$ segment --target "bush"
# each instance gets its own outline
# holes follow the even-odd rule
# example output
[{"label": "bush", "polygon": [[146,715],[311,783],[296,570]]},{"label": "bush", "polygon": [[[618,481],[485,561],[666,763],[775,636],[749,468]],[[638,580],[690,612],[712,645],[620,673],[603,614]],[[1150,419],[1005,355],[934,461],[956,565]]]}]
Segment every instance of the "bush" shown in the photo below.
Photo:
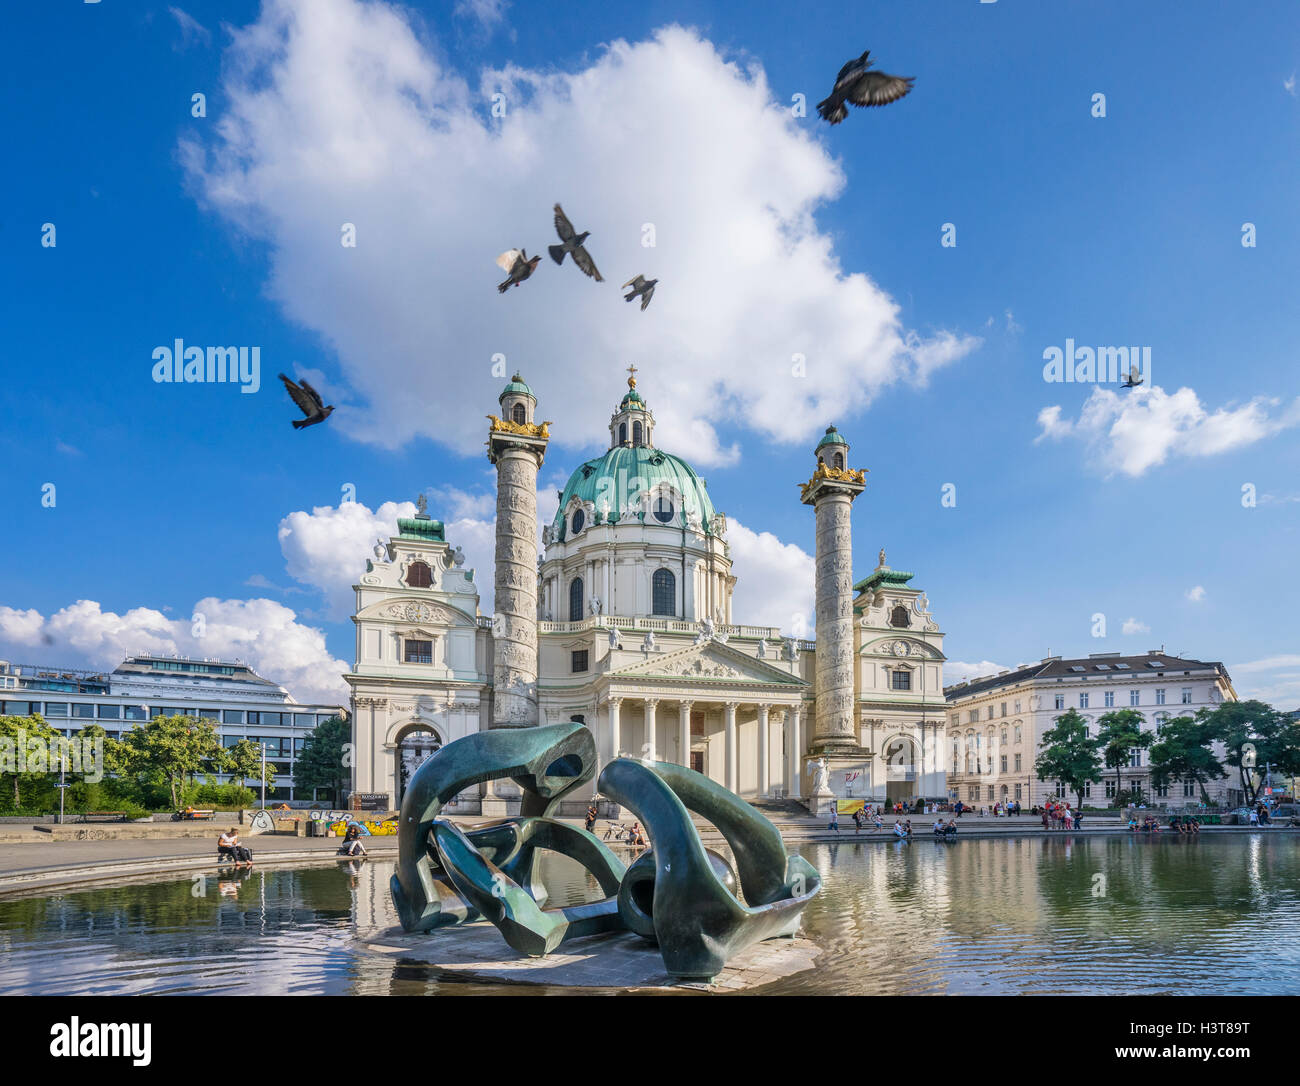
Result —
[{"label": "bush", "polygon": [[187,801],[198,807],[234,810],[253,806],[256,796],[251,788],[230,784],[206,784],[198,786],[195,790],[195,799]]}]

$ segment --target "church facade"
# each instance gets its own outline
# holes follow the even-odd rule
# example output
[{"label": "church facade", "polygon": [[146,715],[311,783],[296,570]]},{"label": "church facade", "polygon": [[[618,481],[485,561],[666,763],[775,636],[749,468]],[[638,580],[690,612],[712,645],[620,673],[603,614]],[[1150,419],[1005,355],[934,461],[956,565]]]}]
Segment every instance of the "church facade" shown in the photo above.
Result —
[{"label": "church facade", "polygon": [[[537,397],[517,374],[500,395],[501,416],[489,415],[488,455],[498,469],[494,615],[481,616],[474,576],[445,539],[443,525],[424,513],[399,521],[397,535],[379,543],[356,587],[357,662],[348,676],[354,707],[354,791],[400,799],[412,769],[439,746],[480,729],[579,721],[592,728],[601,764],[620,755],[675,762],[696,769],[748,799],[806,798],[810,791],[809,759],[824,759],[831,794],[877,801],[944,797],[942,638],[923,593],[884,563],[857,585],[852,581],[849,507],[865,484],[865,472],[848,467],[849,444],[832,426],[817,445],[814,476],[800,491],[817,516],[817,643],[732,620],[735,584],[725,518],[703,480],[685,460],[655,446],[655,418],[633,375],[610,418],[608,448],[577,467],[560,493],[557,513],[537,538],[536,480],[549,440],[549,423],[536,421]],[[518,793],[510,782],[494,782],[458,796],[456,810],[505,814]]]}]

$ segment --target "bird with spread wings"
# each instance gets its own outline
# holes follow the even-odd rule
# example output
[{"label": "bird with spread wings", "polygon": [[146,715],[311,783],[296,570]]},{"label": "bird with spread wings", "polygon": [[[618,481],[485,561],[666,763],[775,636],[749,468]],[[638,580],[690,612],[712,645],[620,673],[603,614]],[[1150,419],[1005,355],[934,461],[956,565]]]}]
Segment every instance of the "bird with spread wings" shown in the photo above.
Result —
[{"label": "bird with spread wings", "polygon": [[304,378],[296,383],[282,373],[278,375],[290,397],[306,417],[302,419],[292,420],[292,427],[299,429],[323,422],[334,411],[334,406],[325,406],[319,393]]},{"label": "bird with spread wings", "polygon": [[831,124],[838,124],[846,118],[849,112],[846,103],[861,107],[883,106],[898,100],[910,92],[915,78],[897,76],[870,70],[872,66],[867,50],[859,57],[844,64],[837,76],[831,94],[816,106],[820,116]]},{"label": "bird with spread wings", "polygon": [[549,245],[548,250],[556,265],[562,265],[565,253],[571,254],[574,262],[586,275],[599,282],[604,280],[583,244],[590,235],[589,231],[577,233],[559,203],[554,206],[554,222],[556,231],[562,243],[558,245]]}]

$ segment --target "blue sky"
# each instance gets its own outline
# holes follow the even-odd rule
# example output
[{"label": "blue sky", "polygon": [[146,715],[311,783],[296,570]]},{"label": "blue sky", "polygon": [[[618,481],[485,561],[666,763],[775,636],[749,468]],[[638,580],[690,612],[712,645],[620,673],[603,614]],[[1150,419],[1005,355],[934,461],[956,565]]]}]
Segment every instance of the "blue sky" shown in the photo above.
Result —
[{"label": "blue sky", "polygon": [[[927,591],[954,662],[1008,666],[1043,655],[1165,648],[1228,663],[1239,692],[1300,706],[1297,318],[1300,22],[1293,4],[1190,3],[1135,13],[1127,3],[955,2],[839,8],[832,19],[783,4],[356,5],[353,1],[145,4],[31,4],[8,20],[0,103],[10,156],[2,208],[5,532],[0,537],[0,655],[18,662],[109,665],[120,652],[149,646],[247,657],[302,696],[323,696],[353,646],[346,587],[363,566],[381,507],[431,490],[431,513],[462,526],[473,559],[492,507],[479,427],[501,387],[487,361],[498,350],[534,384],[555,436],[541,480],[551,490],[592,454],[633,361],[667,447],[699,465],[715,502],[736,523],[737,617],[783,625],[811,604],[812,513],[796,501],[818,432],[835,422],[871,474],[853,515],[858,576],[870,572],[880,546]],[[501,299],[493,257],[514,244],[541,251],[555,199],[589,229],[604,285],[552,266]],[[192,345],[260,345],[262,389],[153,383],[151,351],[180,337]],[[1142,393],[1043,382],[1044,349],[1076,344],[1151,346],[1152,378]],[[911,96],[829,128],[812,112],[842,62],[868,47],[883,70],[917,77]],[[340,408],[327,424],[297,433],[275,373],[309,374]],[[657,269],[663,282],[645,315],[617,300],[615,283]],[[371,521],[331,515],[347,483]],[[200,600],[217,634],[196,646],[189,621]],[[356,259],[337,242],[340,222],[359,225]],[[505,89],[511,117],[492,121],[490,91]],[[662,223],[656,250],[636,243],[644,221]],[[808,383],[789,384],[793,354],[808,356]],[[772,118],[803,93],[809,116]],[[786,260],[770,246],[792,236],[798,252]],[[207,117],[190,116],[193,93],[206,94]]]}]

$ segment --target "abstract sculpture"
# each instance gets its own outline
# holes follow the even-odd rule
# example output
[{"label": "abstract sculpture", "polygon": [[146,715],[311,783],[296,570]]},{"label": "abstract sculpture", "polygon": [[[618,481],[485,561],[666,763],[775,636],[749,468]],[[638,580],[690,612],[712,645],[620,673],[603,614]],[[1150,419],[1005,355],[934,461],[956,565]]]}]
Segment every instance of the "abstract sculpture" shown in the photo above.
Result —
[{"label": "abstract sculpture", "polygon": [[[788,856],[778,830],[749,804],[701,774],[675,764],[616,758],[600,774],[598,790],[633,811],[646,827],[653,847],[628,868],[590,832],[549,817],[561,800],[593,777],[596,765],[594,741],[584,723],[479,732],[443,746],[415,771],[404,798],[400,816],[398,865],[390,887],[403,929],[414,932],[485,918],[496,926],[513,949],[530,956],[545,956],[566,939],[626,928],[656,943],[670,975],[699,980],[715,976],[731,956],[756,941],[797,932],[802,909],[821,886],[817,871],[799,856]],[[443,806],[469,785],[509,777],[523,790],[520,815],[465,831],[438,816]],[[570,856],[592,874],[605,897],[593,903],[546,909],[547,890],[534,871],[538,848]],[[730,846],[737,870],[718,854],[704,848],[689,815],[692,811],[713,822]],[[747,905],[736,898],[737,882]]]}]

